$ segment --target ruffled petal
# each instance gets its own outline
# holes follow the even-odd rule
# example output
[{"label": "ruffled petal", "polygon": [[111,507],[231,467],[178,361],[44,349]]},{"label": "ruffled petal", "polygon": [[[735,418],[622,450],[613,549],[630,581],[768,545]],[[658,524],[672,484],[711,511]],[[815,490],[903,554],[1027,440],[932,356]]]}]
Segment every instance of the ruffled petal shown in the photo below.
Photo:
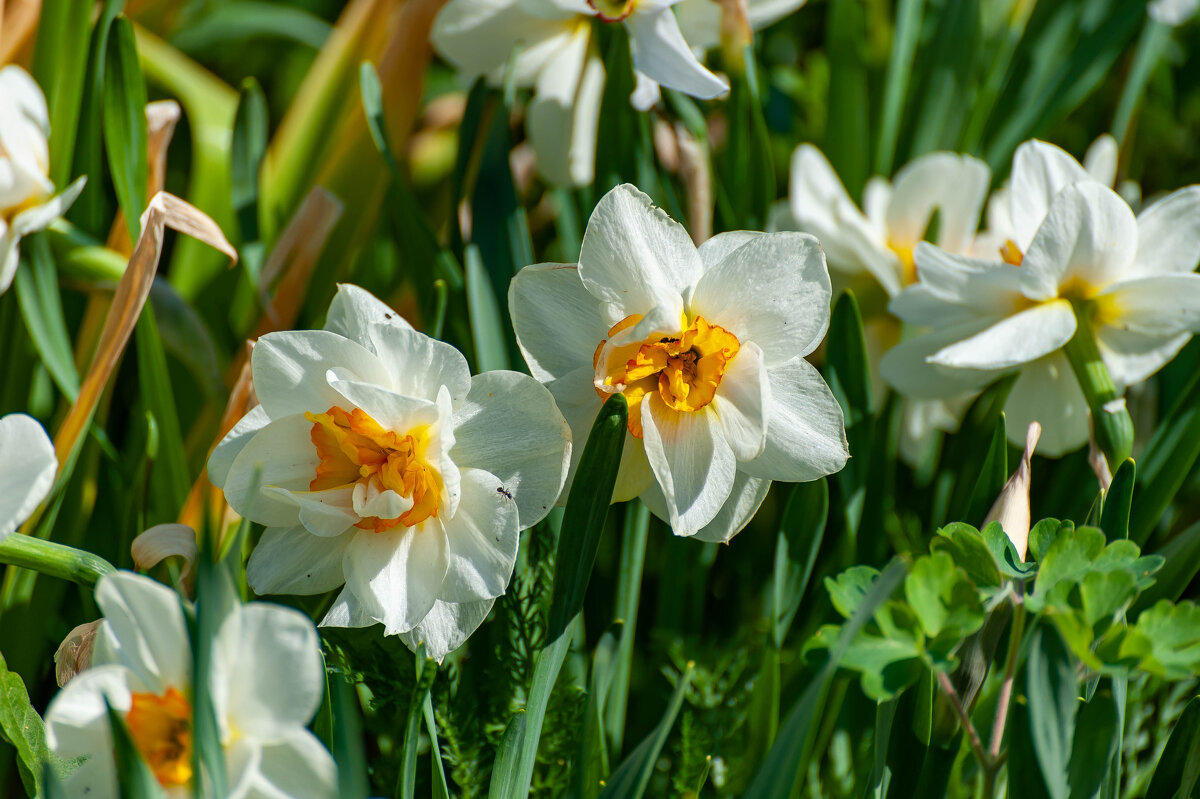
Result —
[{"label": "ruffled petal", "polygon": [[415,652],[419,645],[425,643],[426,655],[441,663],[447,654],[461,646],[488,616],[494,604],[494,598],[477,602],[463,603],[437,602],[426,617],[413,629],[400,635],[400,639]]},{"label": "ruffled petal", "polygon": [[518,343],[533,376],[541,382],[549,382],[591,362],[596,346],[606,338],[611,324],[603,314],[600,302],[586,290],[576,264],[541,264],[523,268],[511,281],[508,295],[511,318]]},{"label": "ruffled petal", "polygon": [[347,586],[352,592],[366,614],[384,623],[386,636],[409,631],[429,613],[440,593],[447,573],[449,561],[447,536],[442,523],[436,519],[431,519],[419,526],[411,528],[399,527],[381,532],[359,532],[348,547],[343,562]]},{"label": "ruffled petal", "polygon": [[267,528],[250,556],[246,569],[247,582],[257,595],[287,594],[308,595],[324,593],[344,584],[342,561],[345,550],[357,531],[351,530],[339,536],[327,537],[314,535],[302,526],[284,528]]}]

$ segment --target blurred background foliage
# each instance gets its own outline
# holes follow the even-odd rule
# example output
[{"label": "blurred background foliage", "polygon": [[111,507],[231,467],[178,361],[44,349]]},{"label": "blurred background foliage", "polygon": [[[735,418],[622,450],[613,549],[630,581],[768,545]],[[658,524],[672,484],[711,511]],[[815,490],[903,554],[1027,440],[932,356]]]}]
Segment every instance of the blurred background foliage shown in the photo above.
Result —
[{"label": "blurred background foliage", "polygon": [[[138,140],[111,121],[121,34],[135,42],[146,100],[177,100],[183,111],[165,159],[162,187],[208,212],[240,251],[237,267],[195,242],[170,236],[144,321],[102,399],[69,479],[33,532],[130,567],[129,541],[149,525],[179,519],[215,531],[223,511],[201,473],[209,448],[244,409],[237,388],[248,338],[273,329],[319,327],[337,281],[355,282],[384,298],[416,326],[461,348],[475,369],[524,368],[507,322],[507,281],[526,263],[575,260],[590,209],[608,187],[632,181],[693,231],[766,227],[774,201],[787,195],[789,157],[800,141],[818,144],[856,198],[867,180],[937,148],[983,157],[1000,185],[1017,144],[1036,135],[1080,157],[1097,135],[1110,130],[1120,142],[1119,180],[1135,180],[1144,199],[1200,180],[1200,24],[1170,29],[1148,20],[1141,0],[815,0],[758,35],[749,54],[712,54],[735,85],[730,100],[699,102],[670,91],[653,111],[639,115],[626,102],[633,79],[623,32],[598,30],[609,74],[600,123],[596,184],[571,191],[538,180],[519,119],[525,97],[502,87],[466,86],[428,51],[427,34],[440,0],[105,0],[8,0],[0,50],[38,77],[51,103],[54,182],[88,174],[88,189],[67,218],[25,246],[26,283],[0,297],[0,412],[29,411],[54,431],[71,403],[70,381],[85,374],[129,247],[115,212],[135,211],[117,190],[129,174],[115,153]],[[847,471],[814,485],[776,485],[750,526],[728,547],[681,540],[634,502],[610,512],[572,650],[550,701],[532,784],[535,796],[595,796],[600,785],[580,765],[594,761],[607,774],[665,721],[666,742],[643,752],[650,796],[744,795],[781,725],[819,670],[800,646],[836,615],[821,581],[856,563],[882,568],[896,553],[924,554],[937,527],[955,519],[977,525],[1019,455],[995,436],[1003,384],[982,395],[958,431],[915,470],[897,462],[898,403],[869,395],[856,302],[838,302],[822,367],[845,409],[853,459]],[[418,679],[411,652],[374,630],[325,632],[328,664],[357,687],[372,793],[393,796],[402,773],[406,718],[421,714],[415,795],[435,795],[444,777],[454,796],[487,796],[497,748],[526,697],[544,634],[559,517],[525,533],[514,581],[489,622],[429,681]],[[1168,367],[1129,397],[1139,435],[1131,533],[1147,552],[1167,552],[1178,561],[1171,598],[1196,597],[1200,519],[1199,342],[1193,341]],[[0,596],[0,649],[40,709],[55,692],[52,654],[71,628],[98,615],[89,590],[8,567]],[[914,713],[866,698],[853,675],[838,673],[811,738],[798,788],[813,796],[861,796],[879,756],[877,712]],[[1143,795],[1168,733],[1197,685],[1144,675],[1131,679],[1120,754],[1125,764],[1121,796]],[[1098,522],[1096,480],[1083,452],[1034,463],[1033,517]],[[946,755],[951,795],[974,795],[962,744]],[[0,794],[22,791],[13,748],[0,745]],[[337,728],[328,702],[315,726],[331,742]],[[295,602],[318,618],[323,599]],[[864,313],[884,301],[865,293]],[[668,700],[682,688],[677,719]]]}]

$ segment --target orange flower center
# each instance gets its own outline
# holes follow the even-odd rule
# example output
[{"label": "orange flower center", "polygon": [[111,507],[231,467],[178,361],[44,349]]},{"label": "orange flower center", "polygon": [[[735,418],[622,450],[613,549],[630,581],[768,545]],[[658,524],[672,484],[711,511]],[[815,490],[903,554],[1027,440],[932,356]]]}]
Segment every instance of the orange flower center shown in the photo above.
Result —
[{"label": "orange flower center", "polygon": [[187,785],[192,777],[192,705],[176,688],[169,688],[162,696],[149,693],[133,693],[131,707],[124,719],[134,744],[162,787]]},{"label": "orange flower center", "polygon": [[414,502],[411,508],[396,518],[365,517],[355,525],[359,528],[383,532],[399,525],[413,526],[438,515],[442,483],[439,475],[426,461],[429,438],[428,426],[421,426],[402,434],[385,429],[369,415],[357,408],[349,412],[335,405],[323,414],[305,413],[306,419],[313,423],[311,439],[321,459],[309,490],[318,491],[362,485],[370,494],[390,490]]},{"label": "orange flower center", "polygon": [[1012,239],[1007,239],[1003,245],[998,249],[1002,260],[1010,265],[1019,266],[1022,264],[1024,255],[1016,243]]},{"label": "orange flower center", "polygon": [[[721,327],[709,324],[701,317],[697,317],[678,337],[657,334],[641,342],[635,342],[618,347],[601,363],[601,356],[608,339],[601,341],[593,358],[598,381],[596,391],[604,398],[613,393],[624,393],[629,403],[628,429],[636,438],[643,435],[640,402],[646,394],[656,391],[667,406],[677,411],[696,412],[712,401],[729,363],[738,353],[740,344],[736,336]],[[636,314],[625,318],[609,329],[609,338],[637,324],[643,316]]]},{"label": "orange flower center", "polygon": [[597,11],[597,15],[600,20],[607,23],[618,22],[628,17],[633,11],[637,0],[588,0],[588,4]]}]

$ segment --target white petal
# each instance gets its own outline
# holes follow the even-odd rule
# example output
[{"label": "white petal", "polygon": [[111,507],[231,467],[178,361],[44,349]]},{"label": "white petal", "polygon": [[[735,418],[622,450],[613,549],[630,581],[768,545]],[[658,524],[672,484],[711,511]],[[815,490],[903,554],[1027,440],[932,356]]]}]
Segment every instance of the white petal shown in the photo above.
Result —
[{"label": "white petal", "polygon": [[[739,230],[720,233],[711,237],[699,245],[698,250],[705,271],[714,267],[735,250],[754,239],[767,234],[760,232]],[[711,4],[713,0],[704,0],[702,1]]]},{"label": "white petal", "polygon": [[321,491],[293,490],[271,485],[263,486],[260,495],[264,500],[293,505],[298,522],[314,535],[325,537],[338,536],[360,521],[364,514],[360,513],[355,502],[355,493],[359,486],[355,484]]},{"label": "white petal", "polygon": [[336,378],[336,369],[328,384],[342,399],[338,406],[348,410],[352,407],[359,408],[387,430],[403,434],[415,428],[434,424],[438,419],[438,407],[435,401],[402,394],[374,384]]},{"label": "white petal", "polygon": [[119,665],[95,666],[78,674],[52,700],[45,714],[46,743],[56,756],[69,760],[87,758],[67,776],[63,786],[70,796],[100,797],[104,799],[118,799],[118,791],[110,724],[104,698],[118,711],[127,712],[131,704],[131,691],[145,689],[128,670]]},{"label": "white petal", "polygon": [[538,73],[557,50],[562,47],[576,25],[571,19],[573,14],[563,12],[549,16],[539,16],[531,13],[526,4],[505,0],[450,0],[436,17],[431,34],[431,42],[438,52],[469,78],[487,74],[498,82],[513,49],[520,42],[524,48],[517,60],[515,78],[518,86],[530,86]]},{"label": "white petal", "polygon": [[801,144],[793,153],[791,161],[789,202],[798,229],[817,236],[832,268],[849,273],[869,270],[890,293],[900,289],[900,262],[887,247],[882,229],[876,229],[855,205],[828,161],[818,149],[808,144]]},{"label": "white petal", "polygon": [[602,313],[600,303],[583,285],[577,264],[540,264],[523,268],[510,282],[508,297],[513,328],[525,359],[534,377],[543,382],[549,382],[581,366],[590,364],[597,345],[606,338],[610,324]]},{"label": "white petal", "polygon": [[648,111],[661,101],[661,87],[658,82],[639,71],[635,69],[635,87],[630,96],[630,103],[638,111]]},{"label": "white petal", "polygon": [[768,369],[771,397],[767,422],[767,441],[762,455],[751,461],[739,464],[738,469],[750,476],[771,480],[803,482],[840,471],[849,457],[842,411],[819,372],[801,357]]},{"label": "white petal", "polygon": [[713,410],[722,433],[738,461],[749,461],[761,455],[766,444],[767,413],[771,407],[770,386],[761,350],[753,341],[743,344],[725,373],[712,402]]},{"label": "white petal", "polygon": [[1019,146],[1014,156],[1010,194],[1010,212],[1016,244],[1024,251],[1028,248],[1033,237],[1049,210],[1052,201],[1059,191],[1073,183],[1092,179],[1073,157],[1057,146],[1037,140],[1030,140]]},{"label": "white petal", "polygon": [[454,415],[455,444],[449,455],[459,466],[483,469],[500,479],[502,487],[515,502],[521,529],[528,528],[545,517],[561,492],[570,462],[571,429],[559,411],[550,392],[532,378],[515,372],[495,371],[473,377],[471,391]]},{"label": "white petal", "polygon": [[15,413],[0,418],[0,539],[14,531],[28,518],[47,496],[53,485],[57,469],[57,463],[53,443],[39,422],[28,415]]},{"label": "white petal", "polygon": [[66,212],[78,197],[84,187],[87,178],[81,177],[71,184],[59,194],[38,205],[23,211],[11,220],[10,227],[15,238],[19,239],[31,233],[42,230]]},{"label": "white petal", "polygon": [[928,283],[915,283],[905,288],[888,302],[888,310],[892,315],[914,326],[939,328],[960,323],[976,318],[977,311],[964,305],[948,301],[938,294]]},{"label": "white petal", "polygon": [[470,387],[470,370],[465,358],[455,347],[413,330],[407,330],[392,326],[379,328],[374,333],[376,345],[379,349],[379,359],[391,376],[391,385],[373,376],[364,376],[362,380],[392,388],[399,394],[435,402],[443,385],[449,390],[451,402],[455,407],[465,397]]},{"label": "white petal", "polygon": [[1020,268],[1025,278],[1024,291],[1031,299],[1042,300],[1057,296],[1060,287],[1076,279],[1093,288],[1101,288],[1128,276],[1138,243],[1138,228],[1132,210],[1115,192],[1098,183],[1088,181],[1069,185],[1055,197],[1044,220],[1025,254]]},{"label": "white petal", "polygon": [[1119,155],[1117,141],[1110,135],[1106,133],[1097,137],[1089,147],[1084,157],[1083,166],[1085,170],[1093,180],[1110,187],[1115,186],[1118,156]]},{"label": "white petal", "polygon": [[482,469],[465,468],[463,472],[463,495],[457,514],[443,521],[449,550],[449,567],[437,598],[442,601],[457,603],[469,603],[495,598],[504,593],[513,572],[519,541],[519,528],[515,503],[503,491],[503,482]]},{"label": "white petal", "polygon": [[408,528],[401,526],[382,532],[359,532],[347,548],[343,566],[347,585],[366,613],[385,623],[385,634],[390,635],[410,630],[427,615],[440,593],[448,568],[448,544],[442,523],[435,517],[416,527]]},{"label": "white petal", "polygon": [[211,482],[218,487],[223,487],[228,477],[229,471],[236,458],[256,433],[269,423],[270,419],[262,405],[257,405],[244,416],[237,423],[215,448],[207,463],[208,476]]},{"label": "white petal", "polygon": [[249,586],[259,595],[282,594],[313,595],[333,590],[343,584],[342,560],[346,547],[357,531],[351,530],[340,536],[330,537],[316,536],[300,526],[285,528],[267,528],[251,555],[246,567],[246,576]]},{"label": "white petal", "polygon": [[96,590],[96,601],[104,615],[103,633],[111,650],[120,664],[131,670],[152,692],[160,694],[169,687],[189,686],[191,678],[192,655],[179,595],[169,588],[149,578],[127,572],[117,572],[101,577]]},{"label": "white petal", "polygon": [[737,462],[712,415],[703,410],[690,413],[671,410],[656,393],[643,398],[642,416],[646,454],[667,502],[670,524],[677,535],[693,535],[712,521],[731,493]]},{"label": "white petal", "polygon": [[1076,324],[1074,313],[1069,302],[1065,300],[1054,300],[1034,307],[1002,320],[971,337],[948,346],[930,356],[929,363],[954,368],[1001,370],[1032,361],[1057,350],[1067,342],[1075,332]]},{"label": "white petal", "polygon": [[714,543],[728,543],[733,537],[743,530],[754,516],[764,500],[771,485],[770,480],[751,477],[740,470],[735,476],[733,487],[730,495],[714,519],[698,531],[693,538],[697,540]]},{"label": "white petal", "polygon": [[1112,285],[1098,297],[1102,302],[1102,316],[1106,325],[1145,334],[1169,337],[1186,331],[1197,332],[1200,328],[1200,275],[1193,273],[1145,277]]},{"label": "white petal", "polygon": [[360,602],[356,599],[352,590],[347,585],[338,595],[319,626],[325,626],[349,628],[360,628],[372,626],[380,621],[368,614]]},{"label": "white petal", "polygon": [[299,517],[296,502],[266,493],[263,488],[274,486],[293,491],[307,491],[315,475],[320,458],[311,440],[312,424],[301,414],[276,419],[257,432],[234,459],[222,487],[228,502],[240,515],[267,526],[290,526],[298,523]]},{"label": "white petal", "polygon": [[338,796],[336,766],[331,755],[313,734],[303,729],[294,729],[280,742],[262,747],[252,783],[250,796],[254,799],[293,799],[300,797],[315,799],[333,799]]},{"label": "white petal", "polygon": [[1137,216],[1138,238],[1137,252],[1131,275],[1156,275],[1193,272],[1200,260],[1200,186],[1191,186],[1175,192],[1145,209]]},{"label": "white petal", "polygon": [[218,631],[214,653],[212,679],[225,700],[230,723],[239,733],[264,742],[273,742],[286,738],[291,731],[307,725],[319,707],[324,687],[324,666],[317,632],[311,621],[297,610],[277,605],[258,602],[236,608],[223,622]]},{"label": "white petal", "polygon": [[425,619],[410,631],[400,634],[400,639],[415,652],[421,643],[425,644],[427,656],[441,663],[446,655],[463,644],[491,612],[495,599],[461,604],[437,601]]},{"label": "white petal", "polygon": [[969,338],[997,321],[993,316],[977,320],[969,320],[907,339],[895,346],[884,355],[880,369],[883,378],[894,388],[907,397],[918,399],[944,399],[978,390],[998,376],[996,371],[949,368],[930,363],[929,358],[950,344]]},{"label": "white petal", "polygon": [[344,377],[354,376],[361,381],[387,385],[391,382],[382,361],[362,346],[338,334],[327,331],[282,331],[261,336],[252,352],[251,359],[255,391],[268,416],[273,419],[306,412],[323,413],[345,400],[328,386],[327,373],[336,366]]},{"label": "white petal", "polygon": [[1166,336],[1149,334],[1107,326],[1099,326],[1096,330],[1097,344],[1106,365],[1117,387],[1136,385],[1155,373],[1173,359],[1192,337],[1190,332]]},{"label": "white petal", "polygon": [[1042,425],[1042,435],[1035,450],[1044,456],[1057,457],[1079,448],[1087,443],[1089,426],[1087,405],[1074,374],[1065,356],[1056,354],[1025,366],[1015,383],[1005,406],[1007,437],[1014,446],[1023,446],[1025,433],[1030,422],[1037,421]]},{"label": "white petal", "polygon": [[808,354],[821,342],[828,327],[832,291],[823,254],[816,239],[808,234],[782,232],[756,237],[732,252],[702,276],[690,299],[688,311],[729,330],[742,342],[753,341],[762,349],[764,361],[769,365],[785,362],[795,356]]},{"label": "white petal", "polygon": [[667,88],[674,89],[701,99],[711,99],[727,92],[729,87],[726,82],[712,73],[700,63],[685,40],[674,15],[669,7],[651,7],[644,10],[635,6],[634,12],[624,21],[630,35],[630,49],[635,69]]},{"label": "white petal", "polygon": [[624,315],[647,312],[657,306],[666,306],[677,316],[683,311],[682,293],[700,277],[703,268],[694,244],[685,229],[660,209],[653,206],[648,196],[628,184],[623,184],[608,192],[598,203],[589,220],[582,243],[579,264],[580,276],[591,294],[622,309]]},{"label": "white petal", "polygon": [[343,336],[365,347],[373,353],[379,353],[374,341],[373,329],[378,325],[393,326],[411,330],[412,326],[392,308],[361,287],[347,283],[338,285],[337,292],[330,306],[323,329]]},{"label": "white petal", "polygon": [[627,433],[624,441],[618,474],[613,493],[612,502],[617,503],[631,500],[642,494],[647,487],[654,484],[654,476],[647,457],[643,441]]},{"label": "white petal", "polygon": [[559,48],[538,76],[534,97],[527,108],[526,125],[530,141],[534,149],[539,172],[551,183],[561,186],[577,186],[589,184],[593,178],[600,104],[605,75],[603,63],[597,56],[589,54],[590,27],[579,26],[565,45]]},{"label": "white petal", "polygon": [[9,289],[14,278],[19,265],[19,239],[8,226],[4,220],[0,218],[0,295]]},{"label": "white petal", "polygon": [[893,245],[912,247],[923,238],[935,211],[939,213],[937,245],[951,252],[965,252],[973,240],[990,181],[990,171],[984,163],[969,156],[945,152],[936,152],[921,157],[910,163],[898,172],[893,183],[891,200],[887,210],[887,232]]},{"label": "white petal", "polygon": [[[985,314],[1005,315],[1013,311],[1026,300],[1022,292],[1024,276],[1022,268],[994,260],[981,260],[968,256],[951,253],[922,241],[914,248],[914,259],[923,291],[950,303],[970,310],[974,316]],[[918,326],[938,325],[946,323],[942,317],[931,318],[916,314],[911,317],[902,315],[901,311],[909,310],[901,303],[891,307],[892,312],[909,322]]]}]

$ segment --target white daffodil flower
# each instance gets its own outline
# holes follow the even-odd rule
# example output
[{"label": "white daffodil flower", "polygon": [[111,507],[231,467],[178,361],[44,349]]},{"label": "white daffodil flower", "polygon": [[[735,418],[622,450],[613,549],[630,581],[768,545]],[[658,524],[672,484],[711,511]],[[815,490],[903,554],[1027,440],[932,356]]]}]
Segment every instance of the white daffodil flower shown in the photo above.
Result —
[{"label": "white daffodil flower", "polygon": [[[122,571],[100,578],[95,598],[105,617],[94,639],[91,666],[73,677],[51,703],[45,717],[48,747],[60,758],[83,761],[63,780],[67,796],[94,799],[116,799],[119,795],[111,729],[105,701],[122,717],[133,743],[169,798],[193,797],[193,656],[180,596],[147,577]],[[234,601],[220,625],[214,642],[210,690],[226,762],[227,784],[223,793],[233,799],[270,796],[319,799],[337,796],[335,763],[327,750],[306,727],[320,706],[324,683],[324,668],[317,633],[310,620],[295,610],[264,603],[239,604]]]},{"label": "white daffodil flower", "polygon": [[1147,7],[1147,11],[1150,17],[1160,23],[1174,27],[1181,25],[1195,15],[1200,6],[1200,0],[1152,0]]},{"label": "white daffodil flower", "polygon": [[512,65],[516,86],[535,90],[525,125],[543,177],[559,185],[585,185],[593,179],[598,117],[605,76],[604,65],[591,38],[593,16],[606,23],[621,23],[627,31],[638,85],[631,98],[635,106],[646,111],[658,97],[649,87],[660,84],[706,100],[726,92],[729,85],[702,65],[685,40],[671,7],[679,0],[597,0],[594,4],[578,0],[450,0],[436,18],[430,39],[438,52],[467,78],[485,76],[494,84],[500,84],[514,48],[521,47]]},{"label": "white daffodil flower", "polygon": [[58,466],[53,443],[39,422],[27,415],[16,413],[0,417],[0,541],[12,533],[28,518],[45,498],[53,486]]},{"label": "white daffodil flower", "polygon": [[932,327],[932,332],[896,346],[883,360],[883,375],[907,395],[921,397],[952,395],[980,387],[1004,372],[1020,371],[1006,405],[1010,440],[1020,445],[1020,434],[1035,420],[1043,426],[1038,452],[1056,457],[1087,442],[1088,418],[1085,400],[1062,349],[1076,331],[1076,312],[1088,314],[1103,358],[1118,388],[1143,381],[1169,361],[1200,327],[1200,275],[1192,274],[1200,257],[1200,185],[1180,190],[1134,215],[1128,204],[1107,187],[1095,181],[1063,151],[1036,141],[1021,146],[1014,160],[1011,194],[1011,233],[994,261],[953,254],[924,243],[915,252],[920,281],[892,300],[891,311],[908,322]]},{"label": "white daffodil flower", "polygon": [[620,501],[639,496],[680,535],[724,543],[742,529],[760,505],[772,480],[809,481],[840,470],[848,457],[842,412],[819,373],[803,358],[820,343],[828,326],[831,289],[823,255],[814,237],[796,233],[731,232],[716,236],[697,249],[686,232],[633,186],[622,185],[603,196],[590,217],[577,264],[542,264],[523,268],[510,284],[509,301],[516,337],[534,377],[546,383],[574,431],[577,455],[604,398],[622,392],[629,402],[629,428],[613,500]]},{"label": "white daffodil flower", "polygon": [[332,303],[324,330],[270,333],[259,339],[250,362],[260,405],[245,416],[215,450],[208,463],[209,475],[239,514],[268,526],[247,567],[247,581],[258,594],[318,594],[345,585],[322,625],[358,627],[382,622],[388,635],[399,634],[410,648],[424,642],[430,655],[440,660],[473,632],[508,585],[516,560],[519,532],[545,517],[561,490],[569,462],[570,431],[547,389],[526,375],[501,370],[472,377],[465,359],[455,348],[417,332],[387,306],[359,287],[343,285]]},{"label": "white daffodil flower", "polygon": [[0,70],[0,293],[6,291],[11,284],[17,268],[19,240],[25,235],[42,229],[66,211],[83,188],[84,178],[79,179],[56,197],[54,184],[49,180],[49,116],[45,99],[37,83],[19,66],[9,65]]},{"label": "white daffodil flower", "polygon": [[[859,295],[875,399],[880,405],[885,392],[879,366],[884,354],[901,340],[901,324],[882,307],[887,299],[917,280],[912,251],[924,238],[937,214],[936,242],[949,252],[966,253],[971,250],[990,181],[990,169],[976,158],[949,152],[937,152],[922,156],[900,169],[892,182],[876,175],[864,187],[862,211],[857,207],[826,157],[814,146],[802,143],[792,155],[789,199],[780,226],[816,235],[827,255],[835,288],[853,287]],[[938,431],[956,431],[971,394],[945,399],[907,399],[902,410],[900,453],[907,463],[919,464]],[[872,281],[882,288],[886,298],[870,285]]]}]

